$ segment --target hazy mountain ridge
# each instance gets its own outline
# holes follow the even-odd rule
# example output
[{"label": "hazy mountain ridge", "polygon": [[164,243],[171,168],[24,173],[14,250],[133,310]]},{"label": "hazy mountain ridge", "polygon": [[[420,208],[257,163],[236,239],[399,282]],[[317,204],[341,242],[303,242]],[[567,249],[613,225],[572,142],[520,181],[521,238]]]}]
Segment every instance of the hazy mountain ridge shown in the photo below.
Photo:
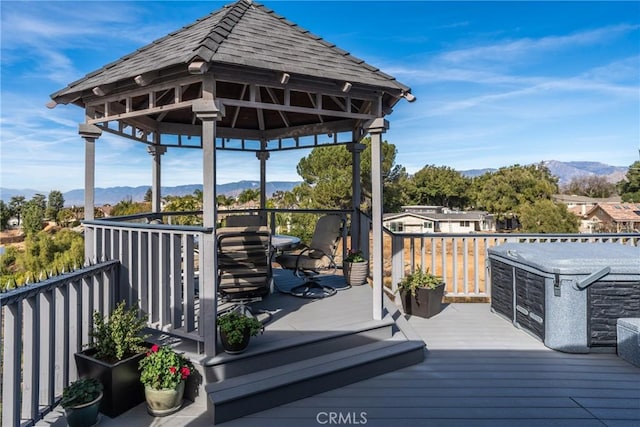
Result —
[{"label": "hazy mountain ridge", "polygon": [[[569,184],[572,179],[577,177],[592,176],[604,176],[608,182],[616,183],[624,179],[628,170],[628,166],[613,166],[598,162],[582,161],[561,162],[561,161],[550,160],[541,162],[548,168],[551,173],[559,179],[559,185],[564,185]],[[488,172],[493,172],[499,169],[487,168],[485,169],[475,169],[460,171],[463,175],[470,177],[476,177]]]},{"label": "hazy mountain ridge", "polygon": [[[629,166],[613,166],[598,162],[578,161],[565,162],[551,160],[540,162],[548,167],[551,173],[559,178],[559,185],[567,185],[572,178],[583,176],[604,176],[609,182],[616,183],[625,178]],[[95,205],[114,204],[130,198],[134,201],[142,201],[150,186],[139,186],[135,187],[119,187],[95,188]],[[231,183],[217,185],[217,191],[218,195],[236,196],[246,189],[259,189],[259,181],[240,181]],[[0,197],[7,204],[13,196],[23,196],[28,200],[38,193],[48,196],[48,192],[29,189],[16,189],[0,188]],[[197,189],[202,190],[203,186],[199,184],[193,184],[170,187],[162,187],[163,196],[173,195],[180,196],[191,194]],[[84,189],[76,189],[63,193],[66,206],[84,205]],[[267,196],[271,196],[275,191],[289,191],[302,182],[274,181],[267,183]],[[459,171],[465,176],[473,177],[498,170],[493,168],[486,169],[475,169]]]},{"label": "hazy mountain ridge", "polygon": [[[113,205],[122,200],[126,200],[130,198],[135,202],[143,201],[146,193],[150,186],[139,186],[135,187],[123,186],[117,187],[95,188],[95,205],[100,205],[109,204]],[[217,185],[217,195],[236,196],[246,189],[258,189],[260,184],[259,181],[241,181],[230,183]],[[195,190],[203,190],[202,184],[192,184],[169,187],[162,187],[162,192],[163,196],[182,196],[193,194]],[[48,192],[28,189],[18,190],[14,189],[0,188],[0,193],[2,200],[8,203],[13,196],[23,196],[28,200],[38,193],[48,196]],[[268,182],[266,187],[267,196],[271,196],[274,192],[281,191],[289,191],[301,182],[274,181]],[[80,205],[84,205],[84,189],[77,189],[62,193],[65,201],[65,206]]]}]

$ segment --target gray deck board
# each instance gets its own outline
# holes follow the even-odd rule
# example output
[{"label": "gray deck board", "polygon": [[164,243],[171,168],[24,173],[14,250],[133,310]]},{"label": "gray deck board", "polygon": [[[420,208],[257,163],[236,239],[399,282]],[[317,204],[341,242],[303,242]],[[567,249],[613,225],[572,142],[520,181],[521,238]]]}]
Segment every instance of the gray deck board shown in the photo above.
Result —
[{"label": "gray deck board", "polygon": [[[407,321],[426,343],[428,355],[422,363],[221,424],[228,427],[275,426],[319,426],[318,417],[332,412],[355,424],[370,426],[503,427],[519,426],[636,427],[640,424],[640,369],[610,353],[568,354],[548,349],[538,340],[489,310],[489,304],[449,304],[440,314],[430,319],[411,317]],[[366,286],[347,290],[325,300],[309,301],[278,295],[279,302],[271,298],[271,303],[287,308],[286,316],[277,316],[260,339],[277,338],[285,339],[293,334],[307,334],[348,327],[349,322],[360,322],[371,318],[370,288]],[[142,405],[115,419],[102,418],[100,426],[197,426],[211,425],[204,407],[192,404],[173,416],[154,420],[147,415]],[[358,416],[365,414],[366,424]]]}]

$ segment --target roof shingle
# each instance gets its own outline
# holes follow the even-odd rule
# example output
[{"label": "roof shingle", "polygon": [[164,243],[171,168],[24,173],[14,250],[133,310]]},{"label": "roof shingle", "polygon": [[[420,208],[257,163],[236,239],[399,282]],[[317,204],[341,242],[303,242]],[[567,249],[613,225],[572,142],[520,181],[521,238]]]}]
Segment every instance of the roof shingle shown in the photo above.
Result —
[{"label": "roof shingle", "polygon": [[314,77],[356,83],[398,91],[409,91],[410,89],[390,76],[341,49],[280,16],[262,5],[246,0],[239,0],[185,27],[151,43],[126,56],[91,73],[53,94],[52,98],[88,90],[94,87],[132,78],[140,74],[188,63],[197,58],[213,63],[240,65],[261,69],[280,71]]}]

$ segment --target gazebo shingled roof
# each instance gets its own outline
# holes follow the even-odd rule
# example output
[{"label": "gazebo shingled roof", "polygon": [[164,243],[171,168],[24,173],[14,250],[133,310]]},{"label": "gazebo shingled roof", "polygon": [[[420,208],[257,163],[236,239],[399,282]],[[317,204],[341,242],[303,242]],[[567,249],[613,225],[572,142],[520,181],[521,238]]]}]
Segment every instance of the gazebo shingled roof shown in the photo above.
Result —
[{"label": "gazebo shingled roof", "polygon": [[281,73],[288,73],[293,83],[296,79],[332,82],[336,90],[347,81],[352,85],[355,98],[359,87],[383,93],[383,111],[388,112],[403,95],[410,92],[409,88],[385,73],[278,15],[264,6],[247,0],[239,0],[197,21],[103,67],[70,84],[65,88],[51,95],[54,102],[65,104],[70,102],[83,107],[90,103],[95,93],[94,88],[107,88],[110,93],[136,87],[135,77],[152,75],[155,80],[189,74],[188,65],[195,61],[203,61],[216,73],[253,72],[264,75],[270,72],[274,83],[278,83]]}]

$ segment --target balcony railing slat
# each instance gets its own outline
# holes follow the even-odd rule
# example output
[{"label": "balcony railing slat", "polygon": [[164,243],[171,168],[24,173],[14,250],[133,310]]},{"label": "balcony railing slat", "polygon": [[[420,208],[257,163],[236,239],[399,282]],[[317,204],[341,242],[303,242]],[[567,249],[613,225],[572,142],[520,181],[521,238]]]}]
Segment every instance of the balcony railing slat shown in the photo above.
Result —
[{"label": "balcony railing slat", "polygon": [[[170,303],[172,323],[174,328],[180,328],[184,325],[182,300],[184,295],[186,299],[185,288],[185,283],[181,269],[182,253],[182,236],[174,233],[167,235],[168,267],[168,276],[169,290],[174,290],[170,295]],[[186,258],[184,262],[186,265]]]},{"label": "balcony railing slat", "polygon": [[41,343],[40,400],[45,406],[52,406],[55,401],[55,349],[56,345],[55,334],[55,298],[53,289],[42,293],[42,297],[40,310],[41,310]]},{"label": "balcony railing slat", "polygon": [[2,426],[20,426],[21,410],[20,404],[22,395],[21,384],[21,368],[20,363],[22,355],[22,340],[20,339],[22,334],[22,301],[20,300],[9,305],[3,306],[3,318],[4,322],[3,329],[3,384],[2,407]]},{"label": "balcony railing slat", "polygon": [[[3,348],[2,371],[2,426],[33,425],[56,406],[65,386],[77,378],[73,354],[82,350],[82,344],[87,338],[94,307],[98,308],[98,301],[102,300],[100,307],[104,307],[104,301],[113,301],[112,297],[104,298],[103,292],[116,289],[110,285],[117,276],[119,262],[111,261],[54,277],[35,284],[27,285],[0,294],[0,301],[2,308],[2,342]],[[109,311],[114,307],[105,307]]]},{"label": "balcony railing slat", "polygon": [[35,295],[24,300],[24,325],[22,333],[23,348],[24,354],[28,357],[23,357],[23,379],[22,414],[28,414],[32,418],[37,418],[39,407],[40,353],[40,323],[39,318],[40,312],[39,295]]}]

